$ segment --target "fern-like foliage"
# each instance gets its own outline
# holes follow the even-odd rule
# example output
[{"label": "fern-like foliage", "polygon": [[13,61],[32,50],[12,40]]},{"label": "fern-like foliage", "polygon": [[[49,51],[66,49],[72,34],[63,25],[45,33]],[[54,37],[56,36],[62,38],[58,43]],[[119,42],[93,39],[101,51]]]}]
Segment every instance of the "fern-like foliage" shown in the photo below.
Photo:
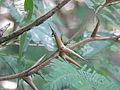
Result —
[{"label": "fern-like foliage", "polygon": [[110,80],[109,80],[103,76],[90,69],[85,69],[87,68],[86,65],[81,69],[78,69],[78,70],[70,64],[64,61],[64,60],[60,58],[58,59],[53,60],[53,62],[47,67],[43,70],[45,74],[45,78],[47,82],[44,86],[43,89],[44,90],[119,90],[120,88],[112,79]]},{"label": "fern-like foliage", "polygon": [[[118,3],[117,1],[115,2],[114,3],[103,8],[97,16],[104,26],[107,24],[104,22],[108,22],[106,23],[110,22],[110,23],[115,25],[119,25],[120,24],[119,20],[120,21],[119,17],[120,13],[119,12],[120,8],[120,4],[118,0]],[[106,1],[107,0],[86,0],[86,3],[89,8],[95,11],[99,10]]]}]

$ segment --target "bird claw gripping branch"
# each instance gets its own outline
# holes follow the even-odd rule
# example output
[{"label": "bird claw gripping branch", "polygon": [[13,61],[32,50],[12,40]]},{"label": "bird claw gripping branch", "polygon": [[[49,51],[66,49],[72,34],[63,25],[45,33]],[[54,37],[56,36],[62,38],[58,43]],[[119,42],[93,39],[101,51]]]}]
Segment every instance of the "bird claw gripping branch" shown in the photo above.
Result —
[{"label": "bird claw gripping branch", "polygon": [[[67,47],[66,47],[62,41],[61,37],[57,35],[57,34],[50,25],[49,25],[51,29],[52,33],[52,34],[54,37],[56,41],[59,51],[59,55],[65,59],[69,62],[74,64],[79,67],[81,67],[81,65],[79,64],[74,60],[70,57],[66,55],[69,54],[71,54],[83,60],[85,60],[85,59],[75,52]],[[66,53],[67,53],[68,54],[66,54]]]}]

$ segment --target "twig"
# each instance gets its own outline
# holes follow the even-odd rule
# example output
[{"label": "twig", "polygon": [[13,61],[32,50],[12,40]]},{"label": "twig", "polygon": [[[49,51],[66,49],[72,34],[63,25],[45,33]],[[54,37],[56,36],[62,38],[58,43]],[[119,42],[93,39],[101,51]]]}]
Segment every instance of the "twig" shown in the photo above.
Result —
[{"label": "twig", "polygon": [[28,69],[22,72],[12,75],[11,75],[0,77],[0,81],[13,79],[17,78],[21,78],[27,76],[29,76],[35,73],[39,70],[41,69],[50,63],[51,59],[52,61],[57,55],[58,57],[58,51],[57,51],[53,54],[47,59],[42,63],[31,68],[31,67]]},{"label": "twig", "polygon": [[7,30],[10,25],[10,23],[4,26],[5,27],[0,28],[0,37],[2,37],[4,32]]},{"label": "twig", "polygon": [[43,59],[46,55],[43,55],[40,59],[36,61],[34,65],[30,67],[32,68],[40,64]]},{"label": "twig", "polygon": [[[85,24],[84,26],[81,27],[83,28],[79,28],[81,29],[77,31],[66,43],[63,43],[66,45],[76,38],[79,34],[83,32],[86,26]],[[89,19],[88,22],[90,21]]]},{"label": "twig", "polygon": [[27,76],[29,77],[22,77],[22,78],[27,84],[31,86],[31,88],[35,89],[33,90],[38,90],[38,89],[34,83],[31,77]]},{"label": "twig", "polygon": [[[27,46],[34,47],[41,47],[45,45],[41,44],[30,44]],[[16,45],[19,46],[20,44],[16,42],[12,42],[14,43],[5,44],[8,46],[12,45]]]},{"label": "twig", "polygon": [[[29,76],[25,77],[27,76],[21,78],[23,79],[23,80],[31,86],[31,88],[35,89],[33,90],[38,90],[38,89],[34,83],[31,77]],[[45,55],[43,56],[32,66],[30,67],[32,68],[40,64],[41,60],[45,57]]]},{"label": "twig", "polygon": [[[7,41],[20,35],[25,32],[29,30],[34,26],[38,25],[42,23],[50,17],[58,10],[64,6],[64,5],[70,1],[71,0],[65,0],[59,4],[57,5],[59,6],[57,6],[46,14],[36,20],[36,21],[29,25],[25,27],[24,27],[21,29],[5,37],[0,38],[0,43],[6,42]],[[47,59],[43,62],[42,63],[38,63],[34,65],[28,69],[24,71],[17,74],[11,75],[0,77],[0,81],[5,80],[13,79],[18,78],[22,78],[28,76],[29,76],[35,73],[41,69],[43,68],[50,63],[50,61],[54,59],[55,57],[59,55],[57,50],[54,54],[53,54]],[[68,48],[74,49],[74,48],[79,46],[88,42],[94,41],[109,40],[118,40],[119,37],[120,39],[120,34],[119,36],[105,37],[101,37],[97,38],[99,37],[89,38],[87,39],[82,41],[75,44]]]},{"label": "twig", "polygon": [[106,1],[104,4],[97,8],[97,9],[95,13],[95,15],[98,15],[103,9],[103,8],[107,6],[108,4]]},{"label": "twig", "polygon": [[36,72],[36,74],[40,76],[44,81],[45,79],[44,75],[40,72]]},{"label": "twig", "polygon": [[[47,59],[42,63],[38,64],[37,65],[26,70],[20,73],[12,75],[0,77],[0,81],[5,80],[13,79],[17,78],[21,78],[27,76],[29,76],[35,73],[39,70],[43,68],[50,63],[50,61],[54,59],[55,57],[59,55],[57,50],[54,54],[53,54]],[[79,46],[88,42],[95,41],[109,40],[118,40],[120,37],[120,35],[116,36],[108,37],[99,37],[89,38],[85,40],[79,42],[69,47],[70,49],[74,49],[74,48]]]},{"label": "twig", "polygon": [[110,40],[118,40],[120,37],[120,35],[116,36],[108,37],[96,37],[92,38],[92,37],[79,42],[69,47],[70,49],[74,49],[74,48],[86,43],[93,41],[97,41]]},{"label": "twig", "polygon": [[98,21],[91,35],[91,37],[96,37],[96,35],[98,31],[99,26],[100,22],[99,24],[99,18]]},{"label": "twig", "polygon": [[[38,25],[42,23],[54,14],[55,14],[55,12],[62,8],[65,4],[66,4],[71,0],[65,0],[63,1],[57,5],[57,6],[47,13],[41,17],[40,17],[34,22],[22,28],[15,32],[14,32],[11,34],[7,36],[0,38],[0,44],[7,41],[19,36],[20,35],[25,32],[29,30],[33,27]],[[50,61],[56,57],[57,55],[58,57],[58,51],[57,51],[53,54],[47,59],[42,63],[40,64],[35,65],[37,66],[32,66],[32,67],[24,71],[17,74],[11,75],[0,77],[0,81],[5,80],[13,79],[17,78],[21,78],[27,76],[29,76],[35,73],[40,69],[41,69],[50,63]]]},{"label": "twig", "polygon": [[[94,13],[92,20],[93,19],[103,10],[104,6],[105,8],[108,4],[109,6],[109,4],[105,2],[102,6],[98,7],[99,8],[95,11],[95,15]],[[65,44],[68,44],[69,43],[80,34],[81,30],[82,32],[83,30],[86,26],[83,26],[82,29],[81,29],[72,36]],[[89,19],[89,21],[90,21],[90,20]],[[88,21],[88,23],[89,23],[89,22]]]},{"label": "twig", "polygon": [[44,15],[38,18],[37,20],[30,24],[16,31],[11,34],[7,35],[9,36],[1,37],[0,40],[0,44],[7,41],[19,36],[20,35],[27,31],[28,31],[33,27],[41,24],[53,15],[66,4],[70,1],[72,0],[65,0],[60,3],[54,8],[50,11]]}]

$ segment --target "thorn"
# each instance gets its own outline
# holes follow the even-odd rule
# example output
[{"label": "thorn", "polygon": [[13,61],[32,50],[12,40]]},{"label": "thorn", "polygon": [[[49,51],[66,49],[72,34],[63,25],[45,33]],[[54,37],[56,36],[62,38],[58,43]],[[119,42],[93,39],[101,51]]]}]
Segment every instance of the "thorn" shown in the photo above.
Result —
[{"label": "thorn", "polygon": [[32,68],[40,64],[40,63],[46,55],[43,55],[35,64],[30,68]]},{"label": "thorn", "polygon": [[93,33],[92,31],[91,37],[96,37],[96,32],[97,34],[100,22],[98,18],[98,21],[95,27]]},{"label": "thorn", "polygon": [[81,68],[83,67],[74,60],[65,54],[63,54],[65,55],[61,56],[69,62]]},{"label": "thorn", "polygon": [[120,41],[120,35],[118,35],[116,39],[116,40]]},{"label": "thorn", "polygon": [[36,72],[36,74],[40,76],[44,81],[45,79],[42,73],[40,72]]},{"label": "thorn", "polygon": [[73,55],[85,61],[86,61],[84,58],[72,50],[68,48],[65,47],[63,50],[65,52]]},{"label": "thorn", "polygon": [[2,37],[4,32],[5,32],[10,25],[10,23],[4,26],[5,27],[0,28],[0,37]]},{"label": "thorn", "polygon": [[64,46],[63,41],[62,43],[61,36],[60,38],[50,25],[49,23],[50,28],[52,32],[52,36],[53,34],[56,41],[58,48],[62,48],[60,47]]},{"label": "thorn", "polygon": [[56,32],[55,34],[55,32],[50,25],[49,25],[56,40],[57,45],[59,49],[61,52],[65,52],[73,55],[81,59],[87,61],[85,59],[78,54],[73,51],[65,46],[62,41],[61,39],[62,38],[58,36]]},{"label": "thorn", "polygon": [[101,35],[97,34],[96,33],[96,37],[103,37]]},{"label": "thorn", "polygon": [[52,32],[52,34],[55,38],[56,37],[56,33],[53,29],[50,24],[48,24]]},{"label": "thorn", "polygon": [[31,77],[22,77],[22,78],[27,84],[31,86],[31,88],[35,89],[33,90],[38,90],[38,89],[34,83],[33,82]]}]

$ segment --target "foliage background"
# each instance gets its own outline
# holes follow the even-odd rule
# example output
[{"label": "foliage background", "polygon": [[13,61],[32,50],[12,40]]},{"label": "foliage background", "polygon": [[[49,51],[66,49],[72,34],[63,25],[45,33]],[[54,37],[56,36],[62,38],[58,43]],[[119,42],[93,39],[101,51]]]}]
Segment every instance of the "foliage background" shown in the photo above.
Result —
[{"label": "foliage background", "polygon": [[[105,0],[74,0],[69,3],[53,16],[46,21],[42,24],[34,27],[29,31],[23,34],[17,39],[10,41],[7,45],[1,46],[0,51],[0,76],[8,75],[17,73],[22,71],[26,69],[32,65],[40,58],[44,55],[46,55],[45,59],[52,54],[57,49],[54,38],[52,37],[50,28],[48,24],[52,26],[57,33],[62,34],[63,40],[66,42],[73,35],[78,31],[82,32],[68,45],[73,45],[73,44],[86,38],[90,36],[97,22],[97,19],[93,17],[95,15],[95,11],[99,9],[105,2]],[[119,90],[120,78],[119,79],[120,74],[119,59],[120,59],[119,54],[119,42],[113,41],[94,41],[80,46],[75,49],[76,52],[88,60],[88,63],[84,62],[73,56],[70,56],[84,67],[81,69],[67,62],[60,57],[58,57],[52,61],[50,65],[39,71],[42,74],[43,78],[38,75],[33,75],[32,77],[34,81],[38,88],[42,88],[44,90],[101,90]],[[31,23],[51,9],[61,0],[25,0],[25,2],[14,0],[15,1],[7,0],[0,0],[0,7],[7,8],[9,12],[6,15],[9,13],[9,17],[11,16],[13,25],[8,31],[6,31],[4,35],[7,35],[12,32],[13,28],[19,28]],[[118,0],[112,4],[106,7],[99,13],[95,16],[100,20],[99,35],[106,36],[114,36],[119,33],[120,25],[120,4]],[[30,90],[30,87],[26,85],[24,81],[20,80],[19,86],[17,90],[24,88],[26,90]],[[1,12],[0,19],[4,21],[3,19],[7,19],[9,23],[11,19],[7,17]],[[17,83],[17,78],[16,80],[12,80]],[[33,46],[29,46],[32,44]],[[2,28],[2,23],[1,26]]]}]

